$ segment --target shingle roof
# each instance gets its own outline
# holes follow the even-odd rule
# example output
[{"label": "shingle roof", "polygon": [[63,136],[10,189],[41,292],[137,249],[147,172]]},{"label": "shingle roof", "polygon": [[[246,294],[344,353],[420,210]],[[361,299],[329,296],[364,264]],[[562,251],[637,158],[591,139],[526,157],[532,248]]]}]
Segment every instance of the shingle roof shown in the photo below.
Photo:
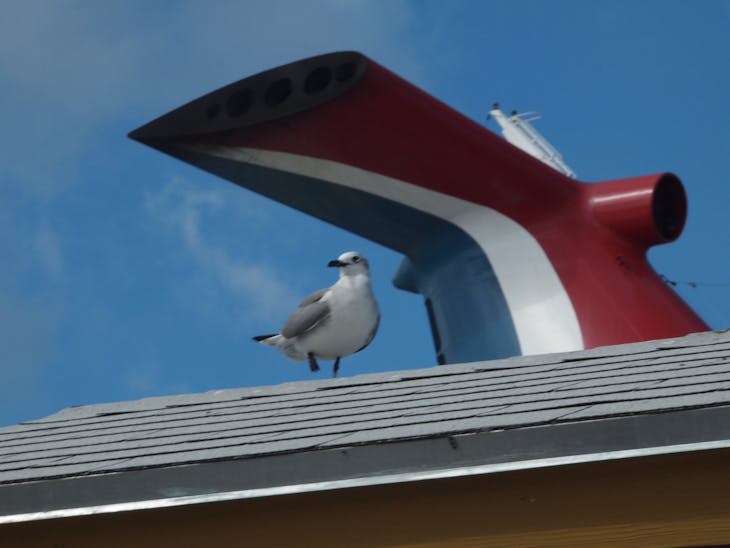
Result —
[{"label": "shingle roof", "polygon": [[297,383],[68,408],[46,418],[0,429],[0,516],[27,515],[89,506],[235,491],[249,497],[256,490],[381,477],[493,465],[517,467],[545,459],[619,456],[627,451],[665,450],[691,444],[730,444],[730,332],[710,332],[679,338],[572,352]]}]

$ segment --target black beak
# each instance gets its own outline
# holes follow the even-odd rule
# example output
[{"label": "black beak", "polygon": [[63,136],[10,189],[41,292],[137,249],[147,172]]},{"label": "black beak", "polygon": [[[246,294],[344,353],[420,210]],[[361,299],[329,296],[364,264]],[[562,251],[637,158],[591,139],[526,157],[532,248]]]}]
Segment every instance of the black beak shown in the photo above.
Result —
[{"label": "black beak", "polygon": [[330,267],[342,267],[347,265],[348,264],[338,260],[333,260],[329,262],[327,266]]}]

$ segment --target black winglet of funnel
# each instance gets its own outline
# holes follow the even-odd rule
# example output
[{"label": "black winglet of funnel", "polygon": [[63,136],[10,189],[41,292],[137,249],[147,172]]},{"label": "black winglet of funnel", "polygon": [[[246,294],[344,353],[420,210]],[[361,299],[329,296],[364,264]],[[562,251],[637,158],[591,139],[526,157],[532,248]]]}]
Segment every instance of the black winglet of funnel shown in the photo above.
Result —
[{"label": "black winglet of funnel", "polygon": [[351,89],[364,75],[367,65],[367,58],[357,52],[345,51],[316,56],[278,67],[243,79],[198,98],[128,133],[130,138],[145,143],[191,135],[220,132],[270,121],[313,108],[334,99]]}]

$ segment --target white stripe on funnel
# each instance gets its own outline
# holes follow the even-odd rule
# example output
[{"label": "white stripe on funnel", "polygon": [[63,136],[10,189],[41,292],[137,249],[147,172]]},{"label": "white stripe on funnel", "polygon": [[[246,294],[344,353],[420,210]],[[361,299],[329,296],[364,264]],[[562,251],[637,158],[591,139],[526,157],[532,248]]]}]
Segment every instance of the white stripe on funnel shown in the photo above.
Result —
[{"label": "white stripe on funnel", "polygon": [[567,293],[546,254],[535,238],[521,225],[493,209],[392,178],[337,162],[282,152],[256,149],[199,145],[188,147],[191,151],[318,179],[368,193],[412,207],[445,220],[459,227],[476,241],[490,261],[511,313],[521,350],[524,355],[570,351],[584,348],[579,322]]}]

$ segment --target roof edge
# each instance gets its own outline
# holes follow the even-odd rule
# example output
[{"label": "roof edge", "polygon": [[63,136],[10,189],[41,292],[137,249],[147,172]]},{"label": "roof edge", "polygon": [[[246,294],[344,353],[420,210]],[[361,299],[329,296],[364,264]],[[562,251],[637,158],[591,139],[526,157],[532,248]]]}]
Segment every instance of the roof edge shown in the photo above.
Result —
[{"label": "roof edge", "polygon": [[[0,486],[1,498],[14,501],[15,509],[6,507],[0,518],[0,525],[54,519],[156,509],[257,498],[462,477],[683,453],[730,449],[730,436],[712,436],[695,428],[702,423],[725,423],[730,416],[730,407],[688,410],[644,416],[520,429],[411,440],[392,443],[308,452],[309,462],[298,464],[288,481],[283,475],[279,485],[244,486],[229,490],[231,477],[255,478],[255,467],[265,466],[273,476],[291,468],[290,455],[216,462],[79,477]],[[76,493],[89,492],[87,482],[95,483],[95,492],[107,492],[107,502],[83,504],[83,496],[71,507],[60,507],[59,501],[68,501],[69,489],[76,489]],[[638,437],[624,440],[623,447],[602,447],[594,442],[605,434],[607,426],[633,433]],[[672,445],[651,444],[651,436],[660,424],[675,429],[686,442]],[[512,460],[495,461],[486,449],[496,446],[535,447],[534,454],[512,455]],[[300,482],[291,480],[300,477],[302,468],[310,469],[314,464],[316,470],[334,470],[328,479],[325,475]],[[556,454],[555,449],[568,438],[574,439],[573,454]],[[220,466],[232,466],[238,472],[221,474]],[[132,487],[126,494],[115,488],[122,484]],[[47,508],[31,511],[32,507],[41,505],[43,500]],[[547,438],[556,445],[551,449],[544,444]],[[53,493],[57,502],[47,501],[48,493]],[[593,446],[593,451],[579,452],[580,447],[587,449]],[[221,477],[229,478],[224,484],[219,483]],[[343,470],[351,472],[348,478]]]}]

